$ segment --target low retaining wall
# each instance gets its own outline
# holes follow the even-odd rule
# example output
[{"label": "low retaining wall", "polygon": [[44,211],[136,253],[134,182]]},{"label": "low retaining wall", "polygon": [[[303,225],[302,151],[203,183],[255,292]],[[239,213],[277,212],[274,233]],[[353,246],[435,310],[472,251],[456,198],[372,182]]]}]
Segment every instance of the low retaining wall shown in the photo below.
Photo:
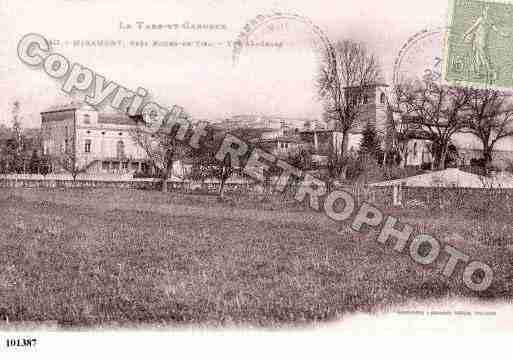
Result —
[{"label": "low retaining wall", "polygon": [[11,178],[0,178],[0,187],[5,188],[122,188],[145,189],[151,190],[160,188],[160,182],[155,180],[118,180],[114,181],[110,180],[102,180],[78,179],[74,181],[70,179],[33,179]]},{"label": "low retaining wall", "polygon": [[[0,188],[105,188],[128,189],[153,190],[161,190],[161,181],[157,179],[138,179],[120,180],[98,179],[79,179],[75,180],[69,179],[43,178],[26,178],[16,177],[0,178]],[[168,191],[178,190],[188,192],[199,191],[214,192],[219,190],[220,184],[215,182],[200,183],[185,181],[167,181]],[[234,192],[261,191],[261,187],[255,183],[229,183],[225,183],[225,190],[229,192]]]}]

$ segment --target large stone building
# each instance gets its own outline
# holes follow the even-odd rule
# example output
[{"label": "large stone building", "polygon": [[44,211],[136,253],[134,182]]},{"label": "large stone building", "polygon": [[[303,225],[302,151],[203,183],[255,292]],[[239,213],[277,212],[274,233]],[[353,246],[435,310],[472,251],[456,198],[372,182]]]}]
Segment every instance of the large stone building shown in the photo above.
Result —
[{"label": "large stone building", "polygon": [[[386,130],[386,125],[388,113],[387,98],[388,85],[381,83],[366,86],[363,90],[358,89],[357,91],[350,87],[345,89],[346,95],[354,101],[359,103],[359,114],[354,128],[350,130],[347,143],[349,152],[358,150],[361,140],[363,130],[368,123],[372,124],[378,132],[382,132]],[[335,127],[335,124],[330,125]]]},{"label": "large stone building", "polygon": [[[89,106],[77,103],[72,103],[64,106],[55,106],[41,113],[42,125],[42,144],[44,154],[57,158],[74,152],[77,168],[87,168],[87,173],[104,173],[119,174],[139,171],[143,172],[150,170],[146,154],[132,139],[129,132],[135,128],[137,119],[123,114],[100,112]],[[53,167],[58,171],[59,167],[57,162]]]}]

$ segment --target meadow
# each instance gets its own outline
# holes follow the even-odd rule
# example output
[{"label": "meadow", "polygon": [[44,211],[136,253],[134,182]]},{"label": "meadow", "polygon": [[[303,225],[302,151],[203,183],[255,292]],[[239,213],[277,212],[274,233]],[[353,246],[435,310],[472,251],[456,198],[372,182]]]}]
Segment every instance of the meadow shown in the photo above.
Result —
[{"label": "meadow", "polygon": [[0,321],[55,321],[62,327],[82,327],[152,325],[249,326],[266,327],[308,325],[315,322],[340,319],[352,312],[373,312],[416,300],[460,297],[477,298],[483,301],[507,301],[513,297],[513,240],[511,236],[512,214],[502,211],[498,214],[481,213],[471,206],[459,209],[396,208],[388,211],[417,228],[453,245],[471,257],[491,265],[495,273],[494,282],[485,292],[475,293],[466,288],[461,281],[461,268],[449,279],[441,274],[440,260],[432,266],[419,266],[408,255],[395,252],[390,245],[381,245],[374,240],[375,232],[357,233],[297,204],[280,199],[265,201],[247,197],[220,202],[213,196],[131,190],[83,189],[3,189],[0,195],[1,218],[0,249]]}]

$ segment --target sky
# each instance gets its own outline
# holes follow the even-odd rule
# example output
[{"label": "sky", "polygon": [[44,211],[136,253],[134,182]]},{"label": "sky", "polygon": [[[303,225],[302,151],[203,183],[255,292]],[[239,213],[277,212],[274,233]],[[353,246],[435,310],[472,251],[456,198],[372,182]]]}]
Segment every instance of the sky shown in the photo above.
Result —
[{"label": "sky", "polygon": [[[225,118],[239,114],[273,115],[285,117],[319,119],[322,111],[315,86],[315,75],[318,67],[319,41],[308,25],[294,21],[276,21],[273,29],[263,28],[252,34],[250,39],[257,43],[261,41],[283,43],[282,47],[260,47],[242,48],[237,64],[233,62],[233,49],[225,44],[229,41],[234,41],[246,23],[260,14],[268,14],[274,11],[299,14],[321,28],[331,42],[346,39],[364,42],[379,60],[385,81],[391,83],[394,61],[402,45],[418,31],[446,26],[449,1],[435,0],[427,2],[395,0],[381,1],[328,0],[318,1],[261,0],[257,1],[233,0],[152,0],[130,3],[119,0],[75,0],[25,1],[3,0],[1,11],[0,89],[2,94],[0,101],[0,123],[10,125],[12,101],[20,100],[25,127],[37,127],[40,123],[40,112],[52,105],[71,101],[60,89],[62,82],[52,79],[40,68],[30,68],[18,59],[16,50],[19,39],[27,33],[38,33],[49,39],[59,39],[60,45],[51,49],[65,56],[72,62],[77,62],[132,90],[141,87],[146,88],[156,102],[170,108],[175,104],[183,106],[194,118],[212,120]],[[441,50],[441,37],[421,44],[408,55],[404,65],[421,72]],[[208,30],[138,30],[137,21],[147,24],[182,24],[187,21],[196,24],[213,24],[226,25],[226,29]],[[128,45],[131,40],[148,41],[210,41],[217,45],[210,47],[138,47]],[[74,47],[64,42],[76,40],[111,40],[124,40],[126,47]],[[80,100],[83,94],[77,93],[75,99]],[[132,29],[126,29],[127,24],[132,24]]]}]

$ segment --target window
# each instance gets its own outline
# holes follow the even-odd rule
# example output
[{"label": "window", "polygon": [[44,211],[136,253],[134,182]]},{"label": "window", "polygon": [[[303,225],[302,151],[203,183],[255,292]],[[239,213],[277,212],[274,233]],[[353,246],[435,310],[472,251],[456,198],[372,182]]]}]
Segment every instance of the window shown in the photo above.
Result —
[{"label": "window", "polygon": [[85,142],[84,152],[86,153],[90,153],[91,151],[91,141],[90,139],[86,139]]},{"label": "window", "polygon": [[385,104],[386,100],[386,97],[384,93],[381,93],[380,98],[380,102],[381,104]]},{"label": "window", "polygon": [[90,124],[91,122],[90,115],[88,114],[84,114],[83,117],[83,123],[86,124]]},{"label": "window", "polygon": [[123,170],[127,170],[128,168],[128,162],[123,162],[122,164],[122,168]]},{"label": "window", "polygon": [[120,158],[126,157],[125,156],[125,149],[124,142],[121,140],[120,139],[117,143],[116,148],[117,157]]},{"label": "window", "polygon": [[363,97],[363,104],[367,104],[369,101],[369,97],[366,93]]},{"label": "window", "polygon": [[107,161],[103,161],[102,164],[102,170],[109,170],[109,162]]},{"label": "window", "polygon": [[413,156],[416,157],[417,157],[418,150],[417,149],[417,142],[415,142],[413,148]]}]

